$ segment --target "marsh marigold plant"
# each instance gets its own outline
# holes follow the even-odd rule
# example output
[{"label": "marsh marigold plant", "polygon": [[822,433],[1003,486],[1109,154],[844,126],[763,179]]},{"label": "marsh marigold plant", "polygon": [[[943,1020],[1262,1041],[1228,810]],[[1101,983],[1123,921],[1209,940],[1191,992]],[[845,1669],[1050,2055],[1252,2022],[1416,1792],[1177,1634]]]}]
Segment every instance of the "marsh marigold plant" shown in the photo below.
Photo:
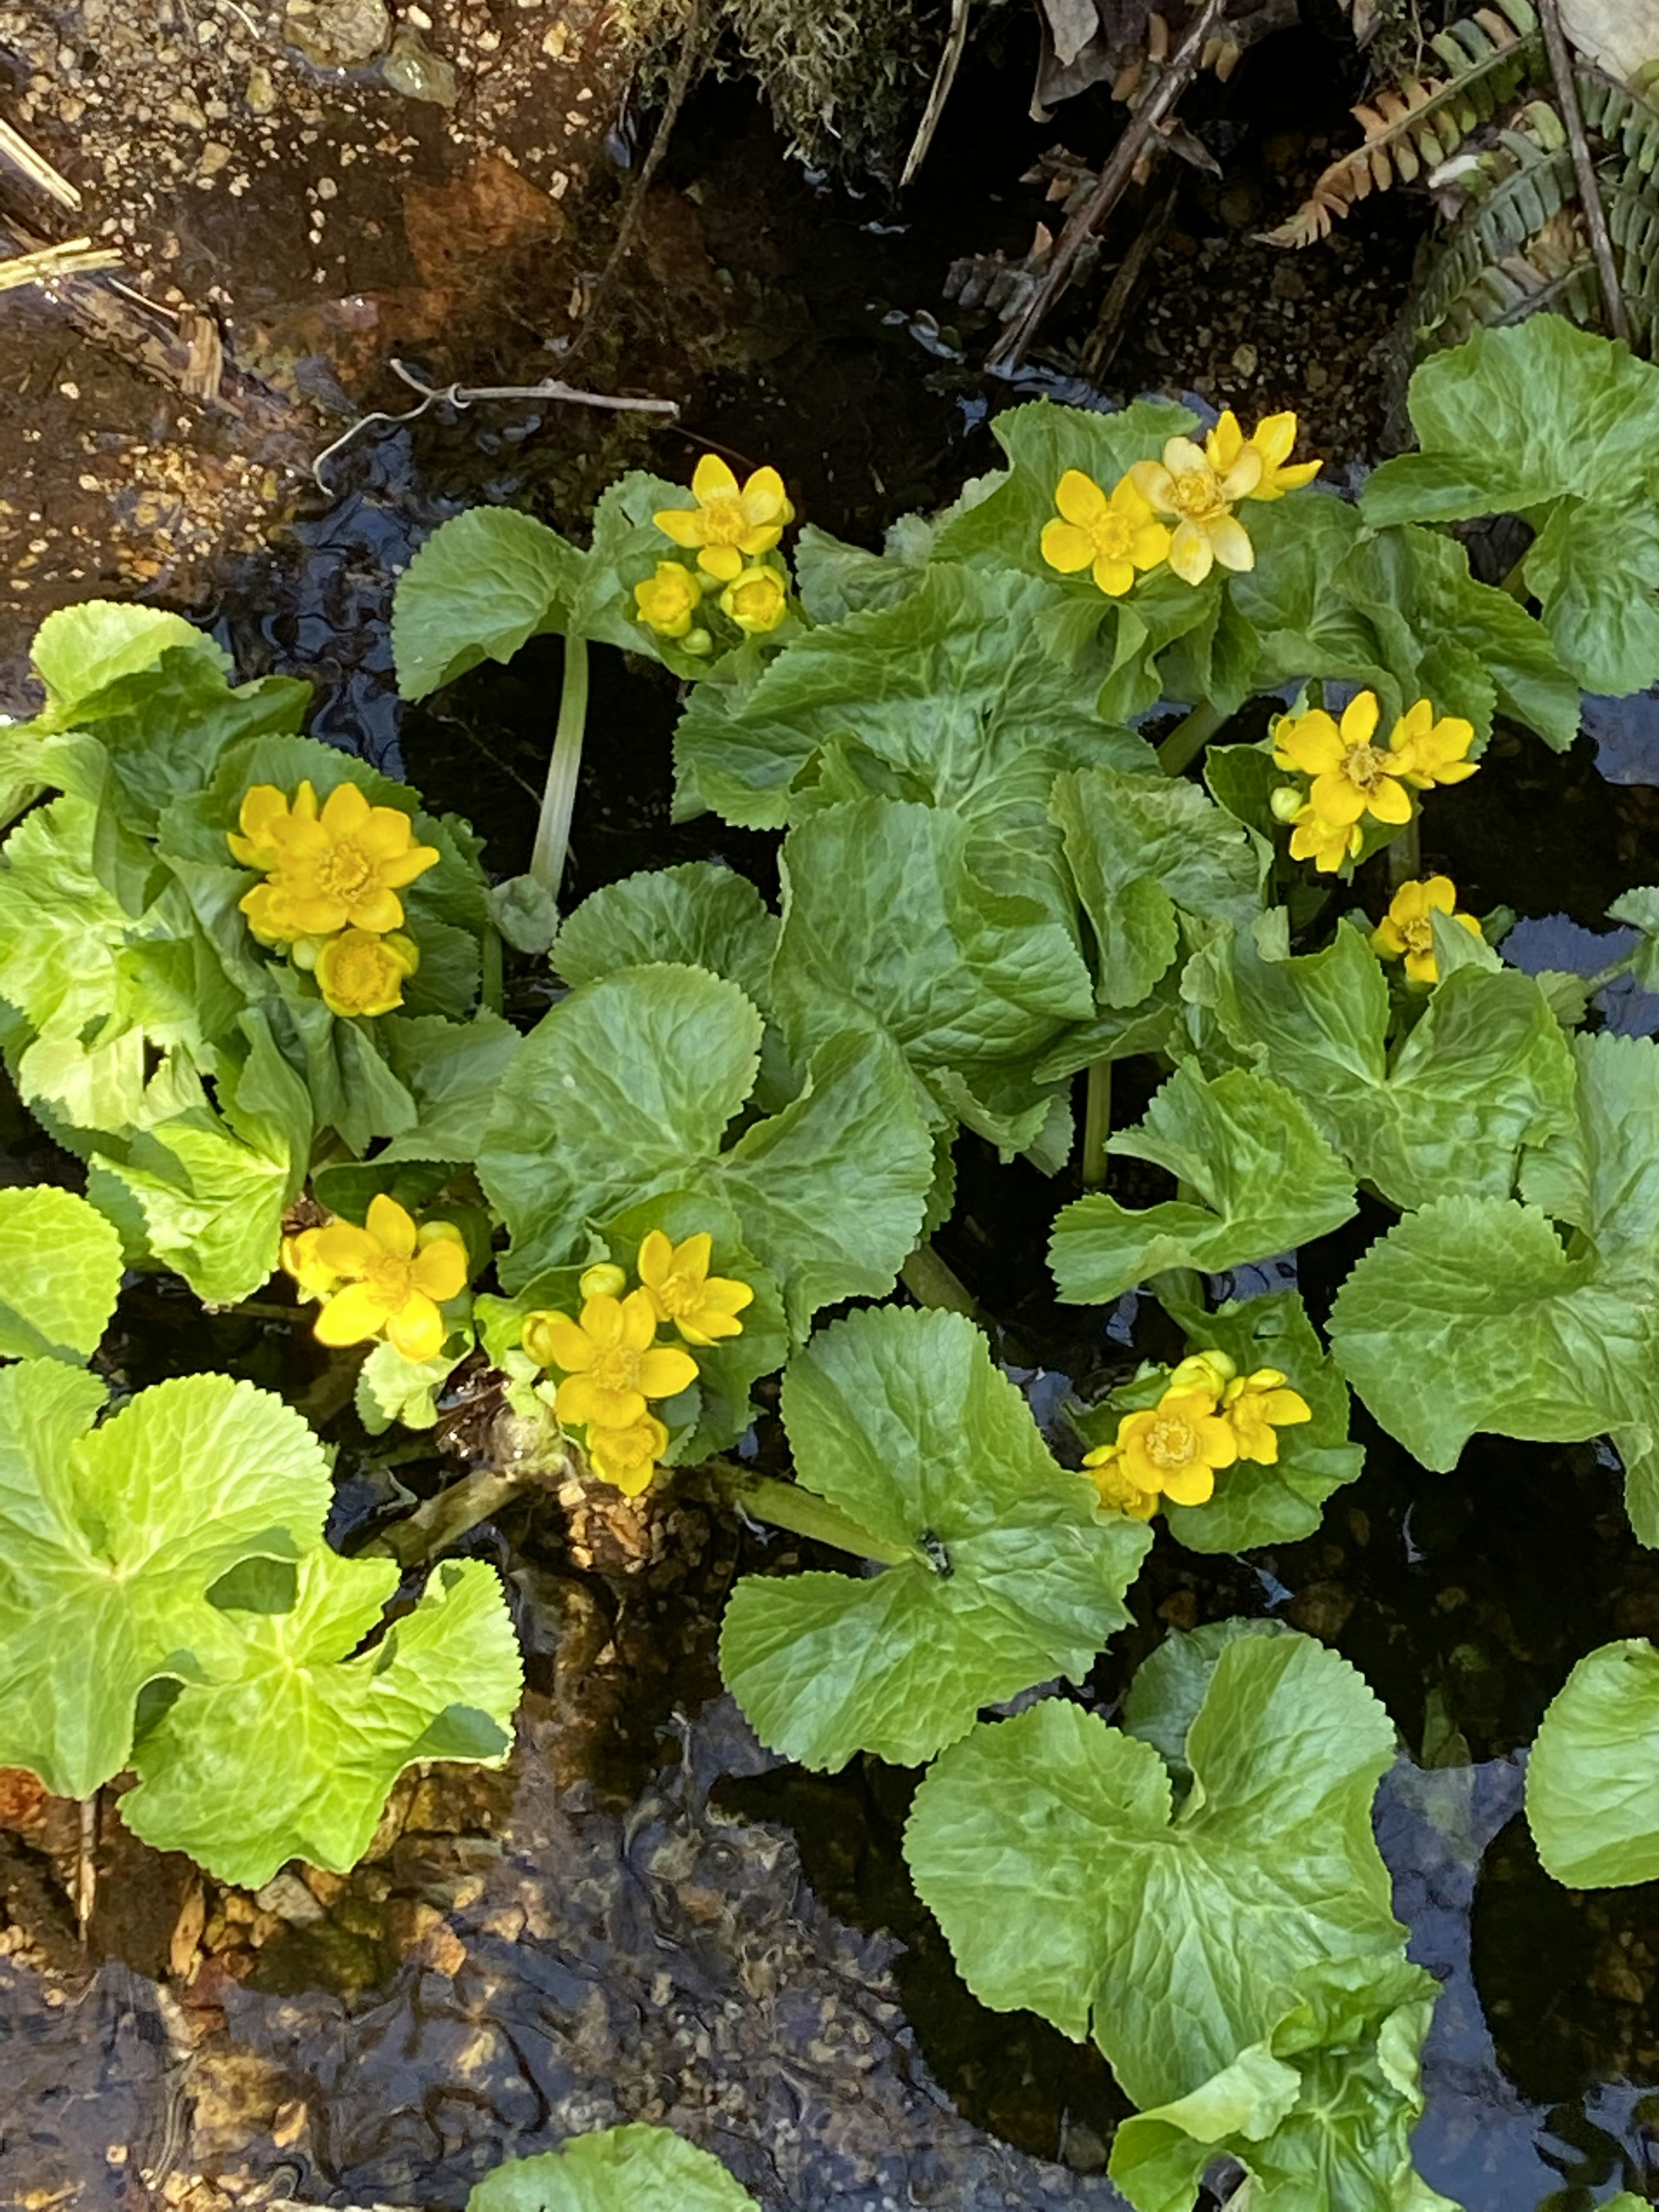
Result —
[{"label": "marsh marigold plant", "polygon": [[1130,591],[1137,573],[1153,569],[1168,559],[1171,541],[1169,529],[1155,519],[1147,501],[1127,476],[1109,495],[1084,471],[1070,469],[1060,478],[1054,495],[1059,515],[1046,525],[1041,537],[1041,553],[1049,566],[1067,575],[1089,569],[1100,591],[1115,598]]},{"label": "marsh marigold plant", "polygon": [[301,781],[292,799],[275,786],[253,786],[242,799],[238,830],[227,833],[232,855],[244,866],[259,870],[266,878],[238,902],[256,937],[276,945],[304,938],[324,939],[349,927],[382,935],[401,929],[405,916],[398,893],[440,860],[438,849],[416,843],[412,820],[398,808],[373,805],[356,783],[343,782],[320,805],[310,781]]},{"label": "marsh marigold plant", "polygon": [[1483,933],[1475,916],[1457,910],[1455,888],[1451,878],[1438,875],[1404,884],[1395,894],[1386,915],[1370,936],[1371,945],[1384,959],[1403,959],[1406,974],[1412,982],[1426,988],[1439,981],[1431,917],[1437,910],[1478,939]]},{"label": "marsh marigold plant", "polygon": [[657,511],[653,517],[655,526],[681,549],[696,551],[699,568],[724,585],[737,582],[747,566],[777,545],[794,512],[777,470],[768,466],[754,471],[740,486],[731,467],[716,454],[705,453],[696,465],[690,488],[696,504],[691,508],[672,507]]},{"label": "marsh marigold plant", "polygon": [[381,1193],[370,1200],[362,1227],[338,1219],[283,1240],[281,1264],[306,1295],[323,1301],[313,1333],[323,1344],[343,1347],[385,1337],[406,1358],[416,1362],[436,1357],[448,1332],[441,1307],[465,1289],[470,1274],[465,1243],[453,1224],[439,1220],[417,1226],[407,1210],[389,1196]]}]

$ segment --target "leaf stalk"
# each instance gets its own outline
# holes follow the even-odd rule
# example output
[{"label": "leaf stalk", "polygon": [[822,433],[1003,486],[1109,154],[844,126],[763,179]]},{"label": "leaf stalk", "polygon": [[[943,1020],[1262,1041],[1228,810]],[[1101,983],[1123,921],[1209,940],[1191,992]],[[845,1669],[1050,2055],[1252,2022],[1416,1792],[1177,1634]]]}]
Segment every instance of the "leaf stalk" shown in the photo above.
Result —
[{"label": "leaf stalk", "polygon": [[580,764],[589,691],[588,647],[586,639],[567,634],[559,713],[528,873],[544,888],[556,906],[565,865]]}]

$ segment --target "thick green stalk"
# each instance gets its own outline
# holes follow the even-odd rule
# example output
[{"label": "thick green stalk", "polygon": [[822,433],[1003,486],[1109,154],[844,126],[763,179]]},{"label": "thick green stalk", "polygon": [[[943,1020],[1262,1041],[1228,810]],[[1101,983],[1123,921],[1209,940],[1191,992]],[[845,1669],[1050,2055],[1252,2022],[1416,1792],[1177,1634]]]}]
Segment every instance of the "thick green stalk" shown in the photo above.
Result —
[{"label": "thick green stalk", "polygon": [[588,658],[586,640],[567,635],[559,714],[528,873],[544,888],[556,905],[564,868],[580,763],[588,698]]},{"label": "thick green stalk", "polygon": [[1080,1173],[1085,1189],[1098,1189],[1105,1184],[1108,1169],[1108,1143],[1111,1125],[1111,1061],[1103,1059],[1088,1066]]},{"label": "thick green stalk", "polygon": [[987,1326],[984,1310],[971,1292],[927,1242],[915,1248],[900,1269],[900,1280],[922,1306],[961,1314],[981,1326]]},{"label": "thick green stalk", "polygon": [[799,1486],[748,1473],[727,1461],[714,1463],[727,1480],[733,1502],[750,1514],[805,1538],[888,1566],[898,1566],[915,1556],[910,1547],[888,1545],[874,1538],[846,1515]]},{"label": "thick green stalk", "polygon": [[1172,776],[1182,775],[1227,719],[1220,710],[1208,702],[1197,705],[1158,747],[1158,758],[1165,772]]},{"label": "thick green stalk", "polygon": [[1421,877],[1422,861],[1419,813],[1414,813],[1411,821],[1386,848],[1388,884],[1391,891]]}]

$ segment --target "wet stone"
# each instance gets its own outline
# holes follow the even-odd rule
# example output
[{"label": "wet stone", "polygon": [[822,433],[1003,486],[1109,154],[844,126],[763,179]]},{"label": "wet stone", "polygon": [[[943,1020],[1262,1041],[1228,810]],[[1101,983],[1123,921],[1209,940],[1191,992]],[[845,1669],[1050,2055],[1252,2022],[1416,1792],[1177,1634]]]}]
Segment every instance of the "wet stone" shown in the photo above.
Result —
[{"label": "wet stone", "polygon": [[447,108],[455,106],[459,98],[458,77],[453,64],[429,47],[417,29],[406,23],[398,28],[380,68],[383,79],[395,91],[408,98],[428,101]]},{"label": "wet stone", "polygon": [[288,0],[283,30],[289,42],[317,66],[326,68],[352,68],[364,65],[386,51],[392,36],[392,17],[384,0]]}]

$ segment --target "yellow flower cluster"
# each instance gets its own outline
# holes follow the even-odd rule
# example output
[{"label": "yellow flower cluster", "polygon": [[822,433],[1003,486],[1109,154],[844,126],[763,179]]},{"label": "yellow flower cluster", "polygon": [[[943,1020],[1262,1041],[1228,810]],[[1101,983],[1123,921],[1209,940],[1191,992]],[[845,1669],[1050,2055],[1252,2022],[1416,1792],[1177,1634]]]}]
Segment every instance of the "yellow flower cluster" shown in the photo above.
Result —
[{"label": "yellow flower cluster", "polygon": [[1403,958],[1406,975],[1415,984],[1431,987],[1439,980],[1434,945],[1432,915],[1437,910],[1479,939],[1482,934],[1480,924],[1474,915],[1457,910],[1455,887],[1449,878],[1441,875],[1403,884],[1395,895],[1386,916],[1371,934],[1370,945],[1383,958]]},{"label": "yellow flower cluster", "polygon": [[386,1336],[404,1357],[416,1362],[436,1357],[449,1330],[440,1309],[465,1289],[470,1274],[465,1240],[453,1223],[436,1219],[417,1226],[405,1208],[383,1193],[371,1199],[363,1227],[338,1219],[283,1239],[280,1263],[305,1297],[322,1302],[313,1333],[325,1345],[343,1347]]},{"label": "yellow flower cluster", "polygon": [[700,619],[704,595],[718,591],[719,609],[744,635],[767,635],[780,627],[788,611],[788,577],[769,558],[795,514],[777,471],[768,466],[754,471],[740,486],[729,465],[716,455],[705,453],[696,466],[691,485],[696,507],[659,509],[653,517],[655,526],[678,546],[697,554],[696,568],[672,559],[657,562],[653,575],[634,586],[636,617],[645,626],[698,655],[712,652],[714,640]]},{"label": "yellow flower cluster", "polygon": [[1047,564],[1068,575],[1090,569],[1099,590],[1115,598],[1130,591],[1136,576],[1165,563],[1186,583],[1201,585],[1216,563],[1237,573],[1254,568],[1255,549],[1232,508],[1242,500],[1273,501],[1310,481],[1321,463],[1288,464],[1297,435],[1297,417],[1289,411],[1262,419],[1248,441],[1231,410],[1224,411],[1201,447],[1183,436],[1167,441],[1161,460],[1136,462],[1109,495],[1083,471],[1066,471],[1055,489],[1058,516],[1044,526],[1040,546]]},{"label": "yellow flower cluster", "polygon": [[356,783],[343,782],[320,805],[311,781],[304,780],[292,797],[270,784],[252,787],[241,800],[238,830],[226,833],[232,857],[264,878],[238,902],[259,942],[285,950],[295,965],[313,973],[324,1000],[337,1016],[368,1017],[389,1012],[402,1003],[403,984],[418,966],[418,949],[402,928],[405,913],[398,894],[441,858],[439,850],[416,843],[410,817],[395,807],[372,805]]},{"label": "yellow flower cluster", "polygon": [[1090,1452],[1083,1461],[1105,1504],[1136,1518],[1150,1520],[1164,1498],[1183,1506],[1204,1504],[1213,1495],[1216,1473],[1243,1459],[1273,1466],[1279,1457],[1277,1428],[1310,1421],[1312,1411],[1280,1370],[1267,1367],[1241,1376],[1232,1358],[1216,1349],[1189,1356],[1175,1369],[1158,1406],[1121,1417],[1115,1443]]},{"label": "yellow flower cluster", "polygon": [[1334,872],[1362,850],[1365,817],[1389,826],[1404,825],[1416,811],[1411,793],[1462,781],[1475,773],[1479,764],[1465,757],[1474,738],[1473,726],[1459,717],[1437,718],[1429,700],[1420,699],[1395,724],[1385,748],[1374,743],[1381,713],[1376,694],[1362,690],[1344,708],[1340,724],[1322,708],[1281,719],[1273,726],[1273,762],[1282,769],[1297,771],[1310,779],[1310,788],[1286,785],[1273,794],[1273,812],[1293,826],[1290,850],[1294,860],[1311,859],[1321,872]]},{"label": "yellow flower cluster", "polygon": [[684,1344],[706,1348],[743,1330],[738,1315],[753,1300],[753,1288],[738,1280],[709,1275],[713,1237],[702,1232],[675,1244],[654,1230],[643,1239],[637,1255],[638,1287],[627,1292],[624,1270],[610,1264],[589,1268],[580,1279],[584,1302],[579,1320],[556,1310],[532,1310],[523,1321],[520,1343],[539,1366],[563,1370],[554,1397],[554,1410],[564,1425],[586,1430],[586,1453],[596,1473],[631,1497],[647,1489],[668,1441],[668,1429],[648,1409],[648,1401],[674,1396],[697,1378],[697,1361],[678,1343],[657,1344],[658,1328],[671,1323]]}]

